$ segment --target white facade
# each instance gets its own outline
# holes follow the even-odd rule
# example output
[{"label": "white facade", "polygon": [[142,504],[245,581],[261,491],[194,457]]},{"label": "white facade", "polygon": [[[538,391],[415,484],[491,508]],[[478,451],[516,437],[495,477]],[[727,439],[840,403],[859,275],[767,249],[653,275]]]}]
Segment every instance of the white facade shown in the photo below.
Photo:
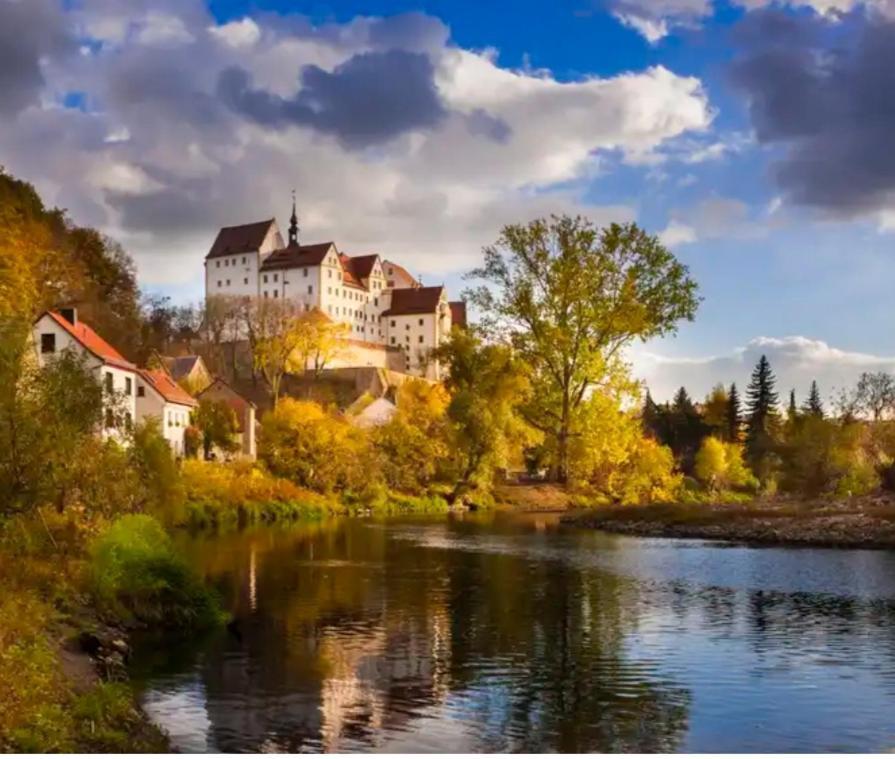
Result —
[{"label": "white facade", "polygon": [[[437,380],[441,371],[428,357],[449,335],[452,326],[445,288],[424,288],[401,267],[374,256],[350,257],[340,254],[334,243],[282,246],[282,238],[274,221],[222,229],[206,261],[206,297],[231,296],[281,300],[288,299],[305,312],[317,309],[335,322],[347,325],[347,338],[400,349],[405,352],[404,371]],[[230,253],[226,251],[259,241],[256,250]],[[398,291],[417,294],[412,303],[405,297],[393,296]]]},{"label": "white facade", "polygon": [[73,324],[58,314],[44,313],[33,325],[33,340],[39,365],[43,366],[55,356],[72,349],[85,359],[87,367],[93,372],[104,391],[104,408],[102,433],[104,437],[122,438],[125,429],[137,419],[136,402],[136,369],[121,357],[86,325],[79,323],[75,314]]},{"label": "white facade", "polygon": [[151,418],[158,422],[163,436],[168,443],[174,455],[179,457],[185,455],[185,432],[190,423],[193,406],[185,403],[173,402],[165,398],[152,382],[151,377],[141,372],[137,379],[136,402],[137,417],[141,422]]}]

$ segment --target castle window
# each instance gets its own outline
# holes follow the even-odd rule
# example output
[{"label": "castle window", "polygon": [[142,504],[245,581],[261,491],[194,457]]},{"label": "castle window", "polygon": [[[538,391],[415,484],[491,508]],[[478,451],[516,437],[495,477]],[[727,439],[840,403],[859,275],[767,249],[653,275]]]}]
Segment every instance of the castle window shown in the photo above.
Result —
[{"label": "castle window", "polygon": [[332,276],[332,270],[328,270],[327,275],[328,273],[328,278],[331,278]]},{"label": "castle window", "polygon": [[408,322],[406,325],[405,323],[405,330],[409,330],[410,328],[410,326]]},{"label": "castle window", "polygon": [[242,264],[246,264],[246,258],[244,255],[242,258]]},{"label": "castle window", "polygon": [[396,325],[396,320],[392,319],[391,322],[391,327],[395,327]]},{"label": "castle window", "polygon": [[220,268],[220,261],[216,261],[215,263],[215,267],[218,268]]},{"label": "castle window", "polygon": [[313,287],[314,286],[310,285],[308,287],[308,294],[313,294]]},{"label": "castle window", "polygon": [[424,321],[423,318],[421,318],[418,320],[419,326],[423,326],[424,325]]},{"label": "castle window", "polygon": [[41,354],[54,353],[55,351],[56,340],[56,335],[51,333],[43,333],[41,336]]},{"label": "castle window", "polygon": [[396,339],[393,335],[391,338],[391,343],[393,346],[396,342]]},{"label": "castle window", "polygon": [[278,292],[279,291],[275,290],[273,292],[273,297],[276,298],[278,297]]},{"label": "castle window", "polygon": [[424,338],[421,334],[418,339],[419,344],[424,342]]},{"label": "castle window", "polygon": [[278,275],[276,272],[273,276],[273,280],[274,282],[278,282]]},{"label": "castle window", "polygon": [[218,279],[217,284],[217,285],[219,289],[222,285],[222,282],[219,280]]},{"label": "castle window", "polygon": [[304,268],[303,271],[303,276],[306,277],[308,276],[308,268]]},{"label": "castle window", "polygon": [[268,291],[264,291],[263,294],[263,296],[265,299],[268,298]]},{"label": "castle window", "polygon": [[247,285],[249,284],[249,280],[246,276],[246,278],[244,278],[244,284]]},{"label": "castle window", "polygon": [[226,281],[226,286],[230,287],[231,282],[228,278]]},{"label": "castle window", "polygon": [[332,294],[332,288],[330,287],[327,288],[328,294]]},{"label": "castle window", "polygon": [[378,306],[378,297],[376,298],[374,298],[374,306]]},{"label": "castle window", "polygon": [[266,275],[263,275],[263,282],[266,283],[268,282],[268,275],[264,274]]}]

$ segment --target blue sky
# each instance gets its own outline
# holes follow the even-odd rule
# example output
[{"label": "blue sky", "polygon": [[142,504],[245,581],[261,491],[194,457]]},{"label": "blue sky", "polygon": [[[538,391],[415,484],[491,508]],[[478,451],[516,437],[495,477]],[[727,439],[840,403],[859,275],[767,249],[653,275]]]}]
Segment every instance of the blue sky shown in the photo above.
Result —
[{"label": "blue sky", "polygon": [[32,0],[0,0],[0,28],[19,30],[8,42],[0,92],[7,128],[0,137],[0,163],[70,211],[77,221],[103,228],[136,256],[144,288],[183,300],[201,297],[201,259],[219,226],[288,213],[289,189],[297,186],[304,239],[333,239],[348,252],[376,251],[401,261],[429,283],[444,282],[457,293],[481,246],[495,239],[501,224],[555,211],[581,212],[597,221],[634,220],[661,238],[692,269],[704,300],[695,323],[683,325],[678,337],[631,350],[635,370],[661,398],[685,381],[698,396],[716,381],[745,383],[754,358],[767,351],[784,387],[803,392],[814,377],[828,393],[865,371],[895,367],[895,300],[890,296],[895,236],[895,162],[887,158],[886,135],[895,133],[894,84],[895,0],[580,0],[576,2],[288,2],[284,0]]}]

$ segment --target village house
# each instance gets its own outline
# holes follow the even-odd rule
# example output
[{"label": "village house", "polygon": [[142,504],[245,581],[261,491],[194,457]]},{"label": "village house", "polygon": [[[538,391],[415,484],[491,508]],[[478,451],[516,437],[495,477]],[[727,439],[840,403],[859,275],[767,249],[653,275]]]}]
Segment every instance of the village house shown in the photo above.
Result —
[{"label": "village house", "polygon": [[[441,367],[430,356],[446,339],[451,332],[453,307],[448,302],[446,289],[441,285],[424,287],[402,267],[375,254],[350,256],[340,252],[334,242],[303,244],[299,242],[297,217],[294,204],[287,241],[283,240],[275,219],[221,228],[205,260],[205,298],[217,296],[239,296],[263,299],[288,299],[304,312],[315,310],[348,328],[347,343],[355,343],[355,350],[347,351],[332,367],[350,367],[360,349],[365,354],[361,365],[395,368],[395,363],[404,372],[432,379],[440,379]],[[402,353],[396,363],[389,354],[397,351]]]},{"label": "village house", "polygon": [[156,369],[138,369],[136,392],[136,406],[137,418],[142,421],[152,416],[158,420],[164,437],[177,457],[185,455],[185,433],[190,424],[192,412],[198,404],[195,398],[185,391],[163,367]]},{"label": "village house", "polygon": [[72,350],[85,358],[87,367],[94,373],[104,390],[104,408],[102,433],[104,437],[120,437],[122,431],[138,419],[136,403],[137,367],[126,359],[86,324],[79,320],[76,308],[64,308],[57,311],[46,311],[32,324],[33,340],[40,366],[66,350]]},{"label": "village house", "polygon": [[88,368],[94,373],[104,390],[103,436],[123,440],[125,431],[136,422],[142,422],[151,417],[158,420],[163,435],[175,456],[183,456],[185,449],[185,431],[190,423],[190,414],[198,402],[182,388],[164,368],[142,369],[127,360],[89,326],[79,320],[76,308],[64,308],[57,311],[44,312],[33,324],[33,340],[40,366],[66,350],[73,350],[85,358]]},{"label": "village house", "polygon": [[201,356],[197,355],[185,355],[183,356],[159,356],[158,358],[175,381],[189,393],[196,394],[210,385],[214,379]]},{"label": "village house", "polygon": [[220,378],[216,378],[208,387],[198,394],[198,401],[209,401],[224,402],[234,411],[237,421],[237,440],[240,457],[254,460],[257,454],[256,437],[256,405],[245,398]]}]

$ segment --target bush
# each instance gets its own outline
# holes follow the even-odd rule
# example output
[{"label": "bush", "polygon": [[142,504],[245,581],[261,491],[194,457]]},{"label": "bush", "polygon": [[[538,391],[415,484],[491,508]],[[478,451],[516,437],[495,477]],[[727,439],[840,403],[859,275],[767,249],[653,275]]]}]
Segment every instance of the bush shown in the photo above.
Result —
[{"label": "bush", "polygon": [[219,463],[196,461],[183,461],[182,475],[185,492],[186,512],[182,522],[190,526],[201,527],[207,526],[220,527],[303,518],[320,518],[333,510],[332,503],[320,495],[296,485],[289,480],[275,477],[248,462]]},{"label": "bush", "polygon": [[747,490],[753,492],[758,489],[758,481],[745,464],[743,447],[734,443],[724,443],[712,435],[703,439],[694,461],[694,473],[697,479],[710,490],[715,491],[729,488]]},{"label": "bush", "polygon": [[100,612],[120,622],[151,624],[175,628],[195,628],[209,626],[222,620],[222,613],[215,597],[177,554],[168,535],[156,520],[146,515],[128,515],[118,519],[94,541],[90,551],[90,585]]}]

